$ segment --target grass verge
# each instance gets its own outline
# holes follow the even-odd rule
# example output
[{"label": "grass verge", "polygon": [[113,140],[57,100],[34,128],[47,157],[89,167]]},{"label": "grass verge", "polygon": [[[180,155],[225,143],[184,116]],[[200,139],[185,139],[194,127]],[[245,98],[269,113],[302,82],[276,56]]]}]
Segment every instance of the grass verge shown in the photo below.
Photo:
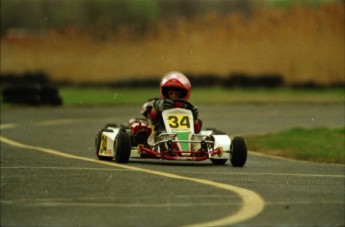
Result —
[{"label": "grass verge", "polygon": [[262,136],[255,136],[246,138],[250,150],[271,155],[280,156],[299,160],[323,162],[328,163],[332,163],[345,164],[345,128],[329,129],[324,128],[308,129],[295,128],[290,130]]},{"label": "grass verge", "polygon": [[[340,103],[344,103],[344,93],[343,89],[324,89],[310,90],[290,89],[286,88],[282,89],[259,89],[261,88],[247,89],[217,88],[197,88],[192,90],[192,94],[190,100],[193,104],[200,105],[227,104],[256,103],[268,104],[269,103],[312,103],[319,104]],[[60,94],[63,99],[65,105],[141,105],[148,99],[154,97],[159,97],[159,88],[122,88],[74,87],[68,87],[61,87]]]}]

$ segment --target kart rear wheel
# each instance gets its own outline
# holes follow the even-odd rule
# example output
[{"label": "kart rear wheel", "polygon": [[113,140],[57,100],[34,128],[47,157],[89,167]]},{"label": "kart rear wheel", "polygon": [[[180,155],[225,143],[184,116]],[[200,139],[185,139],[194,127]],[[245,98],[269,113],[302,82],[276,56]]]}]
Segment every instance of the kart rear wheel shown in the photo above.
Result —
[{"label": "kart rear wheel", "polygon": [[230,161],[233,167],[242,167],[245,165],[247,157],[247,147],[245,139],[242,137],[234,137],[231,143],[230,150],[231,157],[230,155]]},{"label": "kart rear wheel", "polygon": [[95,139],[95,142],[96,154],[99,160],[110,161],[114,158],[112,157],[108,157],[99,155],[99,151],[101,144],[102,133],[105,132],[111,132],[111,130],[108,130],[104,129],[100,131],[99,131]]},{"label": "kart rear wheel", "polygon": [[117,134],[114,145],[115,161],[118,163],[127,163],[129,160],[131,152],[131,148],[130,137],[127,133],[121,131]]}]

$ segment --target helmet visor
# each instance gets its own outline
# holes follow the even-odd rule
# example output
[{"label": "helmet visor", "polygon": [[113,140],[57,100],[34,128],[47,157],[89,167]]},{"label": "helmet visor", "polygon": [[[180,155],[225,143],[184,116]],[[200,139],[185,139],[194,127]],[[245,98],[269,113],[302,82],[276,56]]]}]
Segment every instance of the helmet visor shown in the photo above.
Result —
[{"label": "helmet visor", "polygon": [[165,98],[172,99],[180,98],[182,99],[186,96],[187,92],[185,89],[178,88],[174,87],[163,87],[162,90],[163,95]]}]

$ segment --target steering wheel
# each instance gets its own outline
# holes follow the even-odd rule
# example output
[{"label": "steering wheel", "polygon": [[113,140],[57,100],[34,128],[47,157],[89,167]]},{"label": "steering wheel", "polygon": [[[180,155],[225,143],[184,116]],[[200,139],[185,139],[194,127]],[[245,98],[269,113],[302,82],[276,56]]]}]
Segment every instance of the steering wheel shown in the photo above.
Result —
[{"label": "steering wheel", "polygon": [[185,109],[193,110],[194,109],[194,105],[187,101],[187,100],[176,98],[178,99],[171,99],[171,101],[175,102],[173,103],[178,103],[178,102],[186,104]]}]

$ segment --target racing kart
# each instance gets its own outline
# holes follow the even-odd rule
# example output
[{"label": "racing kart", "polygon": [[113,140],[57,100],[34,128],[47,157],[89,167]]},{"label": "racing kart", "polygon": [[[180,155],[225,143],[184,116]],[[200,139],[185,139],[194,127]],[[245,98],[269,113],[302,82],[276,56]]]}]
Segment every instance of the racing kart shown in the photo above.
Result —
[{"label": "racing kart", "polygon": [[[165,130],[157,130],[154,126],[150,125],[147,119],[141,118],[134,118],[129,120],[128,126],[112,124],[108,124],[102,129],[98,133],[95,140],[96,154],[100,160],[112,161],[113,159],[118,163],[127,163],[130,158],[143,158],[167,160],[201,161],[209,159],[213,164],[218,165],[224,164],[229,160],[233,167],[244,167],[247,157],[247,148],[245,138],[237,136],[231,139],[228,135],[215,129],[211,129],[201,130],[197,135],[194,131],[194,121],[192,111],[194,107],[190,102],[182,99],[174,99],[173,102],[184,103],[184,108],[176,108],[164,110],[162,114]],[[149,137],[145,137],[140,138],[140,135],[149,135]]]}]

